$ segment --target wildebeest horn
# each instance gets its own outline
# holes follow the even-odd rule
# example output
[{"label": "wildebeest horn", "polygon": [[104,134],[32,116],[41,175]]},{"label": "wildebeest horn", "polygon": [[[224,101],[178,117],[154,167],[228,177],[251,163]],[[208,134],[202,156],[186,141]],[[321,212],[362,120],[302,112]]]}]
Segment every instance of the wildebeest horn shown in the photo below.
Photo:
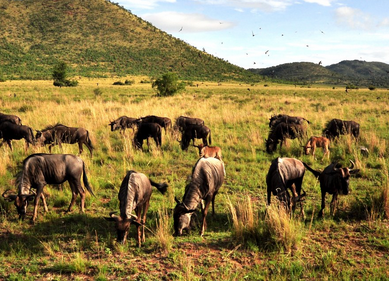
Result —
[{"label": "wildebeest horn", "polygon": [[177,198],[176,196],[175,198],[175,202],[178,204],[182,203],[177,199]]},{"label": "wildebeest horn", "polygon": [[355,166],[355,163],[351,160],[349,160],[351,164],[351,167],[350,165],[349,170],[353,170]]},{"label": "wildebeest horn", "polygon": [[11,189],[7,189],[4,193],[3,191],[2,197],[3,196],[5,200],[10,202],[15,200],[17,196],[16,194],[5,194]]}]

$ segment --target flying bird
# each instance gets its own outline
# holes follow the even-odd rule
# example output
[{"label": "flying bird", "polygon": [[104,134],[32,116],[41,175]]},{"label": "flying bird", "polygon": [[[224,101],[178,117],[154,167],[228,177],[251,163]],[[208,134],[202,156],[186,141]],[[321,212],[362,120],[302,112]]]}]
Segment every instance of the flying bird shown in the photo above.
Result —
[{"label": "flying bird", "polygon": [[322,63],[322,61],[319,61],[318,65],[321,65]]},{"label": "flying bird", "polygon": [[253,38],[255,35],[252,30],[252,34]]},{"label": "flying bird", "polygon": [[266,54],[270,51],[268,50],[264,53]]},{"label": "flying bird", "polygon": [[179,31],[180,33],[183,29],[183,28],[182,26],[181,29]]}]

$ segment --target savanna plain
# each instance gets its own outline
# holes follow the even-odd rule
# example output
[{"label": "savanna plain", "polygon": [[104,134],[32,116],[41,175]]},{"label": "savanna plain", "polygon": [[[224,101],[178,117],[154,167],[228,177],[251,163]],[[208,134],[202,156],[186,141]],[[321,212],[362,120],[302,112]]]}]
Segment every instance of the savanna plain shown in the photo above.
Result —
[{"label": "savanna plain", "polygon": [[[129,77],[136,82],[130,86],[113,86],[114,79],[94,79],[80,78],[78,87],[70,88],[56,88],[51,81],[9,81],[0,83],[0,101],[2,113],[18,115],[24,124],[36,130],[58,123],[88,129],[95,149],[91,158],[86,147],[80,156],[85,162],[87,175],[96,196],[87,195],[86,213],[80,213],[77,205],[70,214],[65,212],[72,196],[67,182],[62,188],[46,185],[44,192],[47,198],[49,212],[45,214],[40,203],[36,224],[31,224],[32,206],[28,209],[26,220],[19,222],[15,206],[0,196],[0,279],[7,280],[305,280],[386,280],[389,275],[389,215],[388,190],[389,91],[361,89],[345,92],[343,88],[321,86],[299,87],[259,82],[255,84],[197,82],[173,97],[157,97],[150,83],[140,83],[148,79]],[[203,238],[199,236],[199,228],[195,226],[188,235],[173,238],[173,219],[174,197],[181,199],[192,168],[198,158],[197,148],[190,146],[188,151],[182,151],[177,140],[181,137],[173,133],[163,133],[161,150],[152,142],[141,151],[133,147],[133,130],[111,132],[108,123],[123,115],[134,117],[153,115],[169,117],[174,122],[179,115],[202,118],[212,131],[212,144],[221,147],[226,170],[226,179],[217,196],[215,215],[209,212],[207,219],[208,227]],[[324,219],[318,219],[317,214],[320,209],[320,184],[308,170],[304,176],[303,187],[307,194],[304,204],[305,219],[301,215],[298,207],[292,216],[285,214],[274,199],[270,207],[266,207],[266,176],[272,160],[280,156],[300,159],[318,170],[323,170],[332,160],[348,166],[351,159],[361,171],[350,179],[351,194],[341,197],[334,217],[329,215],[329,205],[331,198],[328,194]],[[278,112],[309,119],[308,136],[320,135],[327,121],[333,118],[357,121],[361,126],[358,143],[347,135],[330,144],[331,158],[322,160],[322,150],[318,150],[316,159],[302,152],[303,141],[290,140],[273,154],[265,153],[265,141],[269,132],[269,118]],[[167,194],[163,195],[154,189],[146,222],[146,242],[138,249],[135,238],[135,227],[131,227],[127,244],[117,244],[114,225],[103,218],[113,211],[119,211],[118,190],[128,169],[144,173],[156,182],[166,182],[169,186]],[[48,152],[48,147],[31,146],[25,151],[24,140],[14,141],[12,153],[6,144],[0,147],[0,192],[10,189],[17,193],[15,178],[24,158],[33,153]],[[78,154],[77,145],[64,144],[62,148],[55,146],[51,152]],[[370,152],[367,157],[361,154],[359,146],[366,146]]]}]

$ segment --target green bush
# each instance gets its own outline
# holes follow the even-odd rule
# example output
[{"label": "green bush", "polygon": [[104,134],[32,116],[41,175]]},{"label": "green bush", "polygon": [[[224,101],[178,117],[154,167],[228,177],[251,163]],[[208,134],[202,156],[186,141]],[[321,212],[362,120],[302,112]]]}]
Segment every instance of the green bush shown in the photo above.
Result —
[{"label": "green bush", "polygon": [[172,72],[164,74],[161,78],[159,78],[152,83],[152,88],[156,88],[158,97],[159,96],[172,96],[178,92],[185,89],[185,83],[183,82],[179,82],[178,79],[178,75],[175,73],[170,73]]}]

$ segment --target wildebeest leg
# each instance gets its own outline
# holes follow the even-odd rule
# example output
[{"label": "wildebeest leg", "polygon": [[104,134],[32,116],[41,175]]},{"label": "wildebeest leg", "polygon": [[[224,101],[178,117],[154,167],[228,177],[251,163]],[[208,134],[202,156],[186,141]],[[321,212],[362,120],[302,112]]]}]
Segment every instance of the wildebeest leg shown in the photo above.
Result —
[{"label": "wildebeest leg", "polygon": [[13,151],[12,144],[11,145],[11,140],[6,140],[7,143],[11,151]]},{"label": "wildebeest leg", "polygon": [[324,210],[325,206],[325,193],[322,192],[322,196],[321,209],[319,212],[318,216],[319,218],[323,217]]},{"label": "wildebeest leg", "polygon": [[[37,217],[38,208],[39,202],[40,199],[43,194],[42,195],[42,191],[44,187],[44,185],[43,185],[36,187],[37,192],[35,196],[34,203],[34,208],[33,215],[31,219],[32,222],[36,222],[35,221]],[[46,205],[45,200],[41,199],[43,200],[45,205]],[[47,209],[47,206],[46,207]]]},{"label": "wildebeest leg", "polygon": [[141,240],[143,244],[145,241],[145,228],[146,216],[149,206],[149,201],[145,203],[143,210],[143,216],[141,221],[142,225],[141,228],[142,226],[142,240]]},{"label": "wildebeest leg", "polygon": [[93,154],[93,149],[89,143],[87,142],[84,143],[90,152],[90,155],[92,158]]},{"label": "wildebeest leg", "polygon": [[44,206],[45,212],[48,212],[48,208],[46,202],[45,197],[43,193],[42,191],[41,198]]},{"label": "wildebeest leg", "polygon": [[78,142],[79,150],[79,154],[82,154],[83,150],[82,143],[81,141]]},{"label": "wildebeest leg", "polygon": [[336,210],[337,204],[337,200],[338,194],[336,193],[334,193],[330,204],[330,212],[331,216],[334,216]]},{"label": "wildebeest leg", "polygon": [[206,200],[205,207],[202,213],[203,213],[202,224],[201,229],[200,236],[203,236],[204,233],[206,228],[207,228],[206,218],[209,206],[211,202],[211,199],[210,201],[208,197]]},{"label": "wildebeest leg", "polygon": [[85,212],[84,206],[85,204],[85,192],[82,192],[81,194],[80,190],[83,190],[79,182],[78,184],[77,180],[69,180],[69,184],[71,188],[72,192],[72,198],[69,206],[67,212],[71,212],[73,205],[74,205],[78,194],[80,193],[81,200],[80,204],[81,212]]},{"label": "wildebeest leg", "polygon": [[[142,212],[142,208],[143,210],[145,209],[145,205],[138,207],[135,210],[137,218],[136,222],[137,234],[137,241],[139,249],[141,247],[142,239],[142,233],[144,229],[144,225],[141,225],[142,221],[142,215],[141,217]],[[142,231],[141,229],[142,226]]]}]

